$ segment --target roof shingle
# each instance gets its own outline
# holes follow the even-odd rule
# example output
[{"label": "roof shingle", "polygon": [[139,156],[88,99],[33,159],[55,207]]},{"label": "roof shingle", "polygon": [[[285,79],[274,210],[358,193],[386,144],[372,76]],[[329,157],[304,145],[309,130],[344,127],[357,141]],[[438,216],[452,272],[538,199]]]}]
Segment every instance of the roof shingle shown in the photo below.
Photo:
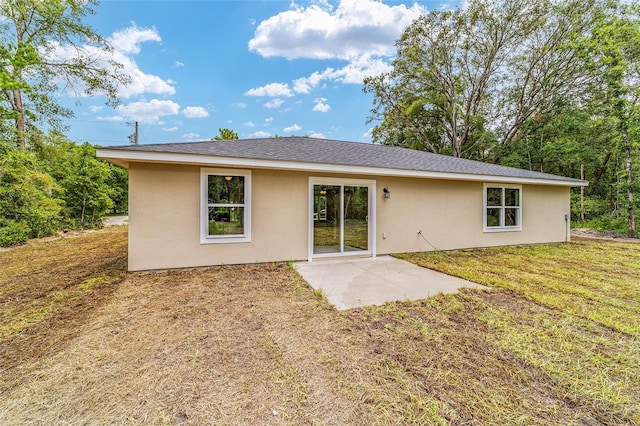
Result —
[{"label": "roof shingle", "polygon": [[487,163],[403,148],[365,143],[349,142],[303,137],[281,137],[279,138],[249,139],[226,141],[209,141],[137,145],[103,148],[107,150],[116,150],[198,155],[263,160],[274,160],[304,163],[367,167],[447,173],[537,179],[581,183],[581,180]]}]

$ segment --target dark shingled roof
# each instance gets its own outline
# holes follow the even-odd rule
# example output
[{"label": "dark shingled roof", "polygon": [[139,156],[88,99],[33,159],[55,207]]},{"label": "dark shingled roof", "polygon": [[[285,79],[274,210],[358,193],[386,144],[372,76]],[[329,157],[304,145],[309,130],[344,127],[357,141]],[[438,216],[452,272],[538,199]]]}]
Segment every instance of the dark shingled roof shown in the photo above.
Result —
[{"label": "dark shingled roof", "polygon": [[136,145],[104,148],[108,150],[140,151],[159,153],[186,154],[266,160],[275,160],[308,163],[381,168],[461,174],[538,179],[580,183],[580,180],[543,173],[502,166],[403,148],[365,143],[349,142],[303,137],[282,137],[278,138],[249,139],[226,141],[209,141]]}]

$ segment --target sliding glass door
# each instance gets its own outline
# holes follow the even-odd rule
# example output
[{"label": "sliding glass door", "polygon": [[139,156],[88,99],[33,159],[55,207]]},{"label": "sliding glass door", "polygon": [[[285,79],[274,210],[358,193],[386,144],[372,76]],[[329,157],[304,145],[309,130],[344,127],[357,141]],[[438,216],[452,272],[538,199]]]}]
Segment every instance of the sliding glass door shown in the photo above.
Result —
[{"label": "sliding glass door", "polygon": [[335,184],[333,179],[326,184],[317,183],[311,184],[312,198],[312,255],[317,257],[324,255],[357,254],[370,252],[370,233],[369,218],[371,209],[369,195],[372,184],[359,185],[353,184]]},{"label": "sliding glass door", "polygon": [[317,254],[340,253],[342,242],[341,217],[341,186],[319,185],[314,185],[314,205],[315,207],[313,221],[313,253]]},{"label": "sliding glass door", "polygon": [[369,206],[368,201],[368,187],[356,186],[344,186],[343,189],[343,251],[368,251],[368,210]]}]

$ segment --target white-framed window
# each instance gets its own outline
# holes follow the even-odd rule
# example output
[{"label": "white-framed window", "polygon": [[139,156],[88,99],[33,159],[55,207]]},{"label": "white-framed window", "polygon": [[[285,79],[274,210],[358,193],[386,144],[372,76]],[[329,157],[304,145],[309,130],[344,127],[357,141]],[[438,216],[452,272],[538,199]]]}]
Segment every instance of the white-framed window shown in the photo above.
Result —
[{"label": "white-framed window", "polygon": [[201,168],[201,244],[247,242],[251,241],[251,170]]},{"label": "white-framed window", "polygon": [[518,231],[522,230],[522,187],[518,185],[488,184],[484,184],[483,207],[483,228],[485,232]]}]

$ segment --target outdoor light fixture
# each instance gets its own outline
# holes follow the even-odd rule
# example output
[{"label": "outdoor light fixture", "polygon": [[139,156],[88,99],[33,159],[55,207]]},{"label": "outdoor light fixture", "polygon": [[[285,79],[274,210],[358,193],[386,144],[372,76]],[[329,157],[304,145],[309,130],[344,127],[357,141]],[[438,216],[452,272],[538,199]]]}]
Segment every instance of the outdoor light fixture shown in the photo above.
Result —
[{"label": "outdoor light fixture", "polygon": [[227,181],[231,181],[232,180],[232,176],[225,176],[225,180]]},{"label": "outdoor light fixture", "polygon": [[323,196],[327,194],[327,193],[326,189],[321,189],[320,191],[320,195],[324,195]]},{"label": "outdoor light fixture", "polygon": [[385,187],[383,188],[384,198],[390,198],[390,190],[388,188]]}]

